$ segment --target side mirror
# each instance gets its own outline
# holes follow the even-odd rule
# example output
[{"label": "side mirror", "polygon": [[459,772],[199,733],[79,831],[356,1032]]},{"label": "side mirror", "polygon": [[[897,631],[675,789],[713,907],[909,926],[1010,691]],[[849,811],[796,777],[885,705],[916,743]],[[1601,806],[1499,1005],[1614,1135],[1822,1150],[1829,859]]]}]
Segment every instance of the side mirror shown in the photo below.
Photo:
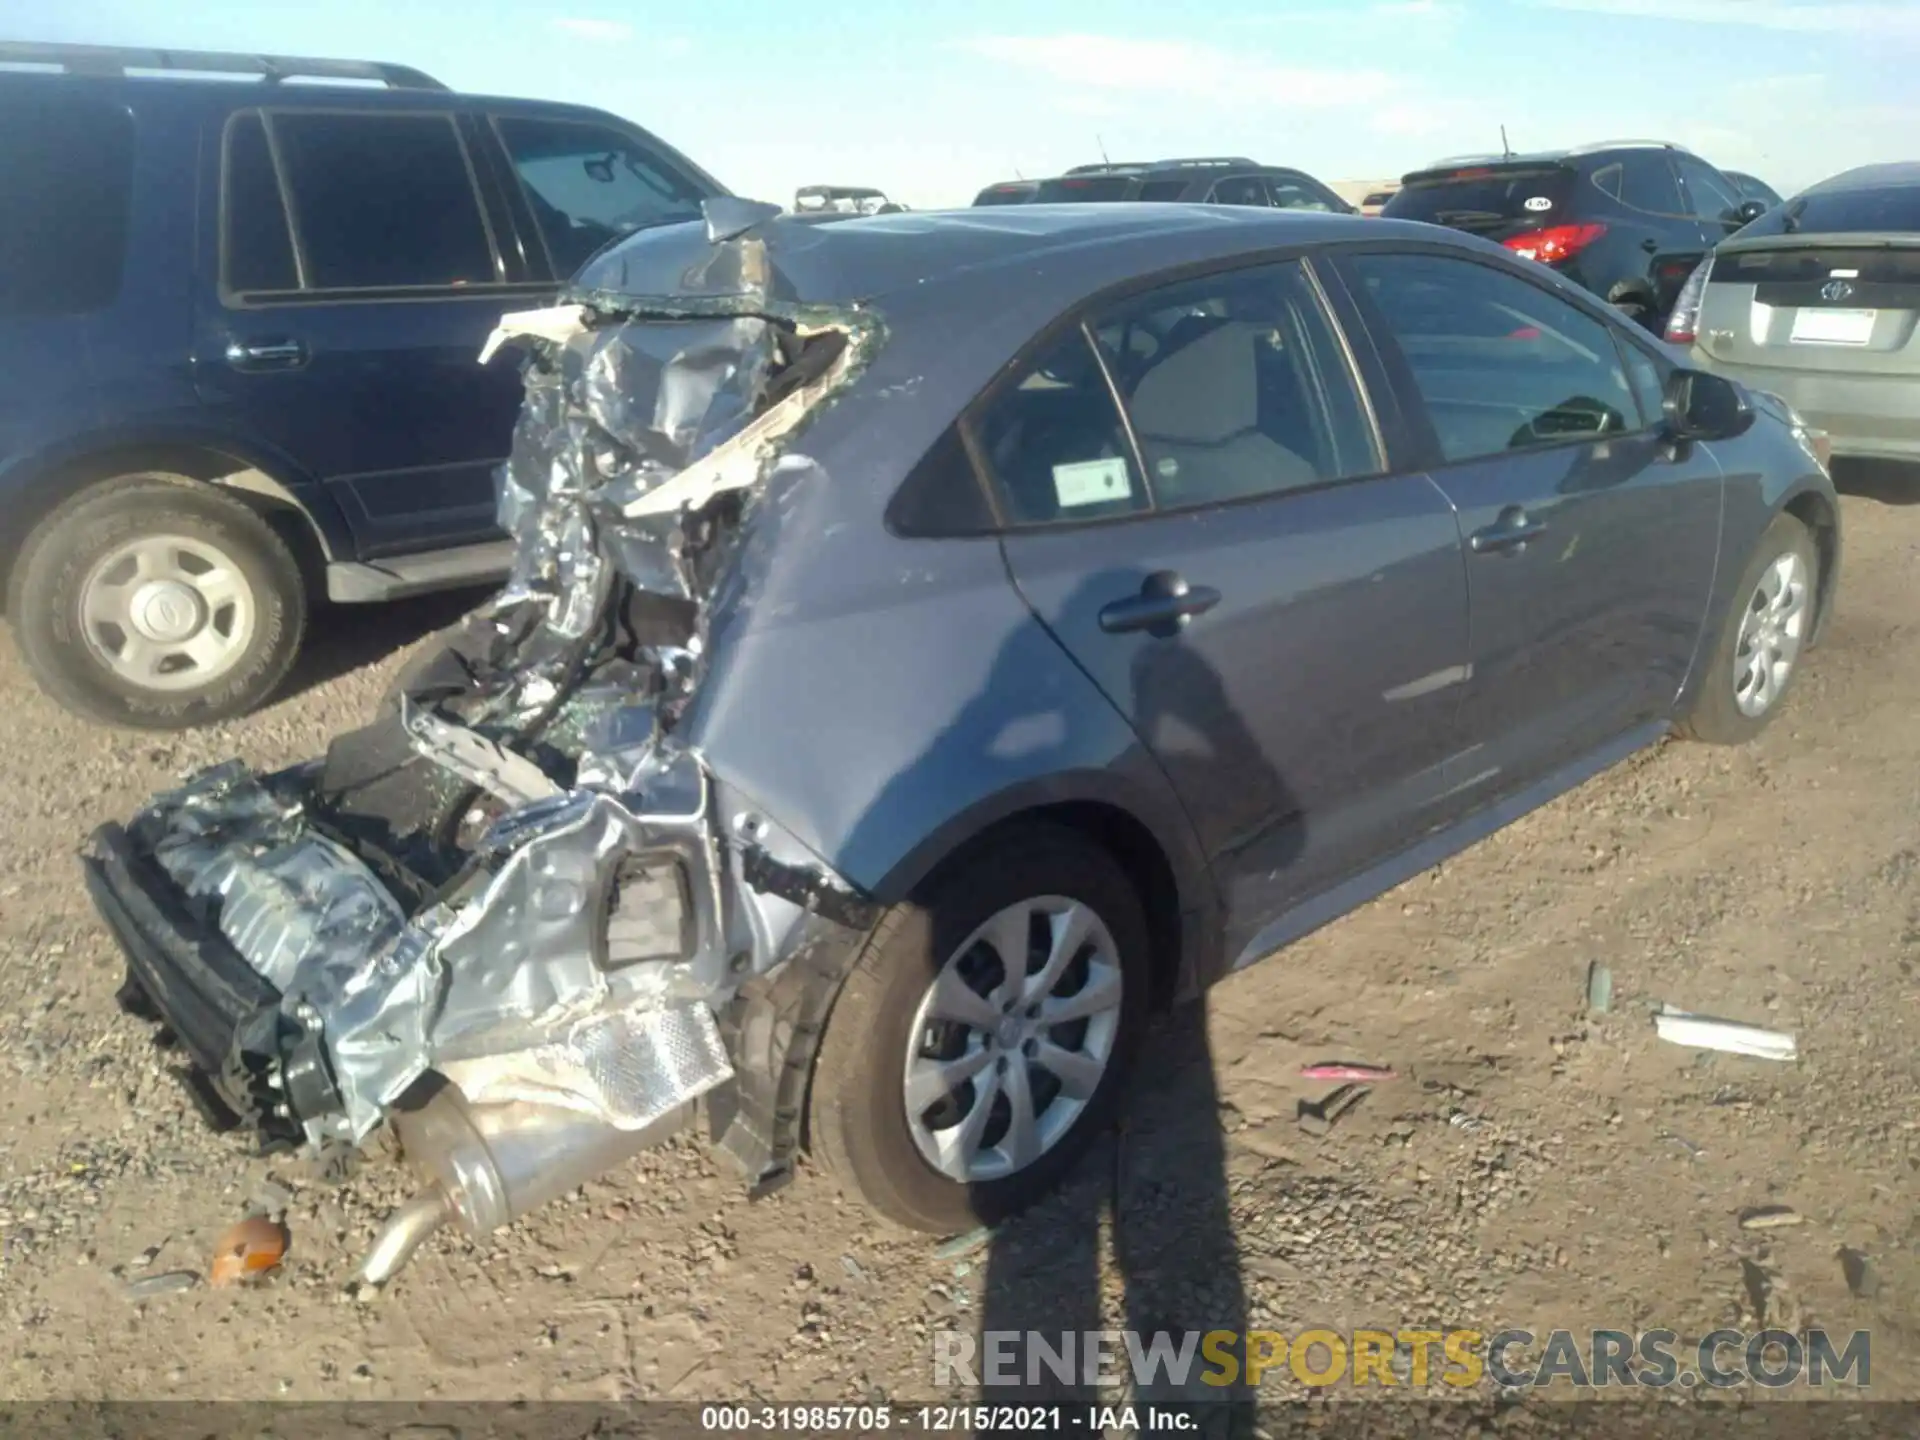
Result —
[{"label": "side mirror", "polygon": [[1745,432],[1753,423],[1755,416],[1747,397],[1738,385],[1720,376],[1700,370],[1683,368],[1674,370],[1667,380],[1663,403],[1665,430],[1671,439],[1705,441],[1731,439]]},{"label": "side mirror", "polygon": [[1756,199],[1743,202],[1733,211],[1733,219],[1742,226],[1751,223],[1766,214],[1770,208],[1765,202]]}]

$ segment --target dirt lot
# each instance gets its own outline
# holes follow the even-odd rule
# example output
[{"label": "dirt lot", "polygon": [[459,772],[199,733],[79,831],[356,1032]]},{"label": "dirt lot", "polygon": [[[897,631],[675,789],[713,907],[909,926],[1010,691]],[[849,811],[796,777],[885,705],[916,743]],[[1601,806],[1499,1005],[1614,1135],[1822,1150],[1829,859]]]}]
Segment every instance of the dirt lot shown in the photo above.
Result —
[{"label": "dirt lot", "polygon": [[[119,961],[84,899],[72,854],[87,830],[197,766],[237,752],[256,764],[302,758],[367,711],[404,645],[454,612],[445,600],[327,624],[302,692],[247,722],[179,738],[89,729],[38,696],[0,640],[8,721],[0,751],[0,1321],[7,1328],[0,1395],[29,1397],[910,1398],[933,1395],[929,1331],[1095,1322],[1188,1326],[1670,1327],[1685,1336],[1752,1322],[1873,1331],[1873,1394],[1920,1399],[1920,1008],[1920,623],[1920,505],[1920,482],[1876,479],[1846,501],[1847,565],[1836,622],[1779,724],[1745,752],[1667,745],[1217,990],[1207,1019],[1170,1024],[1148,1055],[1126,1126],[1059,1199],[957,1263],[923,1239],[883,1233],[817,1172],[754,1204],[722,1164],[685,1140],[482,1245],[441,1235],[380,1298],[358,1304],[342,1291],[367,1236],[402,1194],[402,1176],[376,1167],[333,1189],[203,1131],[146,1030],[114,1010]],[[293,1189],[290,1262],[273,1285],[127,1300],[123,1277],[195,1266],[268,1175]],[[1649,1012],[1662,1001],[1796,1032],[1799,1064],[1703,1054],[1655,1041]],[[1388,1062],[1403,1073],[1324,1138],[1295,1125],[1299,1064],[1330,1057]],[[1616,977],[1612,1014],[1585,1014],[1585,975],[1600,958]],[[1737,1211],[1789,1204],[1805,1219],[1794,1228],[1743,1232]],[[1836,1252],[1845,1245],[1870,1256],[1877,1293],[1853,1295]]]}]

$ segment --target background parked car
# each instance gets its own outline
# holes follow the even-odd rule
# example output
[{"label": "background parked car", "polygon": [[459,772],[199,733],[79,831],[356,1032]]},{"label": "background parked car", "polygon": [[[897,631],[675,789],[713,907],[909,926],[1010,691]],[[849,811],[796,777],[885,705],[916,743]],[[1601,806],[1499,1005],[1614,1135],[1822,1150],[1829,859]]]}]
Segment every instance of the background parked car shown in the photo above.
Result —
[{"label": "background parked car", "polygon": [[827,185],[801,187],[796,193],[794,207],[797,213],[825,213],[864,214],[893,213],[905,208],[889,199],[885,192],[877,188]]},{"label": "background parked car", "polygon": [[1780,394],[1812,425],[1828,431],[1834,455],[1920,461],[1920,204],[1920,162],[1859,167],[1815,185],[1754,221],[1721,246],[1690,278],[1666,330],[1671,343],[1689,344],[1700,366]]},{"label": "background parked car", "polygon": [[[507,452],[521,387],[511,367],[475,363],[500,312],[542,304],[598,248],[639,228],[691,217],[724,187],[654,136],[612,115],[576,106],[465,96],[400,65],[6,43],[0,61],[67,67],[71,73],[0,72],[0,434],[0,566],[8,571],[7,610],[29,668],[61,704],[103,721],[169,729],[241,714],[281,683],[301,643],[310,596],[366,602],[503,576],[512,550],[495,525],[492,471]],[[126,68],[234,73],[256,81],[128,77]],[[301,77],[385,82],[386,88],[298,83]]]},{"label": "background parked car", "polygon": [[1355,208],[1320,180],[1294,168],[1265,165],[1245,157],[1174,159],[1148,163],[1114,163],[1082,166],[1040,183],[1033,197],[1034,203],[1098,203],[1111,202],[1208,203],[1353,213]]},{"label": "background parked car", "polygon": [[1017,180],[1010,182],[1000,182],[989,186],[978,193],[972,203],[973,206],[985,206],[1029,203],[1038,189],[1038,181]]},{"label": "background parked car", "polygon": [[1781,196],[1771,187],[1752,175],[1736,171],[1723,171],[1724,175],[1737,186],[1742,199],[1757,201],[1770,208],[1782,203]]},{"label": "background parked car", "polygon": [[1659,330],[1688,274],[1707,250],[1765,209],[1759,202],[1743,200],[1733,182],[1697,155],[1662,142],[1627,142],[1525,154],[1466,157],[1407,175],[1401,190],[1382,208],[1385,216],[1442,224],[1496,240],[1512,252],[1552,267],[1651,329]]}]

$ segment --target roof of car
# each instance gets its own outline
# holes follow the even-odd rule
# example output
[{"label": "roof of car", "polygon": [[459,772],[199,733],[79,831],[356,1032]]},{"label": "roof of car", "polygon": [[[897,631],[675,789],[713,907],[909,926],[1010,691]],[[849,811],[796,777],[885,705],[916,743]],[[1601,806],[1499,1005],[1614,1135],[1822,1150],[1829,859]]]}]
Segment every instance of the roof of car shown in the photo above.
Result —
[{"label": "roof of car", "polygon": [[1824,180],[1808,188],[1804,194],[1820,194],[1851,190],[1911,186],[1920,186],[1920,162],[1909,161],[1874,164],[1856,167]]},{"label": "roof of car", "polygon": [[[1244,207],[1136,203],[1122,206],[1032,204],[858,217],[780,215],[765,220],[750,232],[765,242],[773,277],[768,293],[790,303],[845,304],[913,291],[918,299],[949,284],[994,282],[1037,303],[1070,303],[1087,273],[1119,269],[1143,272],[1183,262],[1341,238],[1381,238],[1380,222],[1343,214]],[[743,294],[736,268],[711,264],[717,248],[700,224],[687,224],[640,232],[596,257],[578,279],[580,290],[685,300],[720,300]],[[1407,224],[1408,232],[1432,239],[1433,227]],[[1068,252],[1075,257],[1070,266],[1045,263]]]}]

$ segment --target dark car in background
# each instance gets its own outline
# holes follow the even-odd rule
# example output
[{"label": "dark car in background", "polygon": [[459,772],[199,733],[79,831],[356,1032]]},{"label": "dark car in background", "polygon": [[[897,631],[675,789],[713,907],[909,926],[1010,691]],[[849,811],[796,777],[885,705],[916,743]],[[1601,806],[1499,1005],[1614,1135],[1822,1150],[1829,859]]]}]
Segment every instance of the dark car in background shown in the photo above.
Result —
[{"label": "dark car in background", "polygon": [[1662,142],[1615,142],[1568,150],[1466,157],[1411,173],[1381,211],[1384,216],[1440,224],[1495,240],[1513,253],[1555,269],[1648,328],[1658,330],[1699,257],[1766,207],[1743,197],[1729,178],[1686,149]]},{"label": "dark car in background", "polygon": [[1835,456],[1920,462],[1920,162],[1858,167],[1822,182],[1771,209],[1718,247],[1689,280],[1667,326],[1667,340],[1692,347],[1696,364],[1780,395],[1812,425],[1828,432]]},{"label": "dark car in background", "polygon": [[1321,181],[1295,168],[1265,165],[1244,157],[1175,159],[1146,163],[1105,163],[1084,165],[1039,183],[1031,198],[1031,203],[1206,203],[1352,213],[1355,209]]},{"label": "dark car in background", "polygon": [[299,650],[311,596],[359,603],[504,576],[512,549],[496,524],[493,470],[506,456],[521,394],[515,375],[476,359],[501,312],[542,304],[592,253],[642,227],[691,218],[720,185],[657,137],[607,113],[575,106],[461,95],[410,68],[376,63],[6,43],[0,46],[0,478],[0,547],[9,618],[32,674],[64,706],[108,722],[170,729],[242,714],[275,691]]},{"label": "dark car in background", "polygon": [[637,234],[586,266],[566,307],[524,327],[528,405],[501,488],[523,549],[512,586],[403,683],[401,702],[309,764],[264,776],[231,761],[96,835],[85,862],[96,901],[131,960],[125,1004],[170,1025],[223,1103],[280,1142],[360,1144],[394,1125],[424,1188],[392,1217],[362,1273],[383,1279],[432,1226],[455,1216],[479,1237],[650,1145],[698,1100],[717,1143],[761,1189],[786,1179],[804,1145],[892,1221],[942,1234],[997,1220],[1047,1193],[1111,1121],[1150,1016],[1441,861],[1677,729],[1712,743],[1749,740],[1776,717],[1827,611],[1841,551],[1837,500],[1805,436],[1773,402],[1695,369],[1584,290],[1487,242],[1427,225],[1237,205],[1043,206],[811,222],[737,200],[710,201],[706,222]]},{"label": "dark car in background", "polygon": [[1009,182],[1001,182],[988,186],[978,193],[972,202],[972,206],[989,206],[1030,203],[1038,188],[1038,181],[1017,180]]}]

